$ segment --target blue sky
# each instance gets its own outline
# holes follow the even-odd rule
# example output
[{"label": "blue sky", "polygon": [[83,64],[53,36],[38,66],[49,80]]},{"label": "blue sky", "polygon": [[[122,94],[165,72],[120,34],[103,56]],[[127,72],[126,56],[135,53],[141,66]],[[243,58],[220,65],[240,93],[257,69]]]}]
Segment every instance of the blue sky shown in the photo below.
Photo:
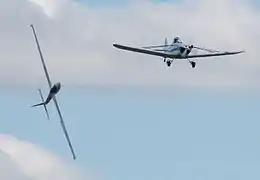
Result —
[{"label": "blue sky", "polygon": [[[246,92],[222,93],[202,91],[172,90],[157,92],[151,92],[140,89],[131,90],[127,89],[115,90],[106,90],[92,88],[88,89],[68,88],[61,89],[58,99],[78,157],[77,162],[88,170],[92,170],[105,180],[136,179],[134,180],[149,179],[153,180],[160,179],[230,179],[258,179],[260,175],[258,170],[260,164],[259,147],[259,104],[260,98],[257,92],[250,93]],[[53,104],[49,106],[51,117],[51,122],[46,121],[43,108],[32,109],[28,106],[38,100],[36,89],[28,89],[20,90],[1,90],[2,114],[0,131],[4,133],[10,133],[24,140],[30,141],[47,149],[54,152],[70,161],[70,154],[59,125],[58,119]]]}]

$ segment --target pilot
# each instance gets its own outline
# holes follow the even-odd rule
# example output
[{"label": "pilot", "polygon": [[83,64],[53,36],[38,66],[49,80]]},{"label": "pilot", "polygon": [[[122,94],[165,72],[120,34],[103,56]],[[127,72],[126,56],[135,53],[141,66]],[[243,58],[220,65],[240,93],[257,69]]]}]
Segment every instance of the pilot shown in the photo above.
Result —
[{"label": "pilot", "polygon": [[179,37],[174,37],[174,43],[180,42],[179,41]]}]

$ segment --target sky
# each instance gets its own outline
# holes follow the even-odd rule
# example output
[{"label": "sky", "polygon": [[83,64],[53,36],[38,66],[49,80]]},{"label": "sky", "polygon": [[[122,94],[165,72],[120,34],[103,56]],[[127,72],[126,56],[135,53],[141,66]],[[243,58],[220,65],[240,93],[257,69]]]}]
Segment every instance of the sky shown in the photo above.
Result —
[{"label": "sky", "polygon": [[[0,179],[11,180],[52,180],[56,179],[71,180],[119,180],[196,179],[227,180],[260,179],[259,111],[258,107],[260,102],[258,77],[260,68],[258,48],[258,40],[260,36],[260,9],[253,1],[231,0],[162,1],[134,0],[117,1],[67,0],[1,0],[0,5],[0,18],[2,24],[0,30],[0,106],[1,110],[0,143]],[[236,56],[198,59],[196,68],[192,69],[187,61],[177,61],[168,69],[161,58],[120,51],[111,45],[115,43],[137,46],[163,43],[165,36],[170,40],[174,36],[178,36],[185,42],[200,46],[225,50],[246,50],[244,54]],[[41,88],[46,96],[49,91],[30,27],[31,22],[35,25],[36,30],[50,75],[53,82],[61,81],[62,89],[57,96],[63,116],[77,156],[77,161],[73,160],[60,126],[58,116],[53,103],[48,104],[51,120],[47,120],[43,108],[30,108],[41,100],[36,89]]]}]

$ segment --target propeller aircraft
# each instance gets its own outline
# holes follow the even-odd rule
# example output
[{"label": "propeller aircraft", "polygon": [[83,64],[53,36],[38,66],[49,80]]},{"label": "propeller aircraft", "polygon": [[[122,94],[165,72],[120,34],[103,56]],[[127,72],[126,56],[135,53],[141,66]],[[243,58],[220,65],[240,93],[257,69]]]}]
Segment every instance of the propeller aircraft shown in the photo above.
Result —
[{"label": "propeller aircraft", "polygon": [[48,118],[49,120],[49,116],[46,105],[49,104],[49,103],[52,99],[54,103],[58,112],[60,118],[60,122],[64,133],[70,149],[74,160],[76,159],[76,156],[70,139],[67,131],[66,128],[57,100],[55,95],[58,93],[61,87],[61,85],[59,82],[52,85],[49,74],[48,73],[40,47],[36,34],[35,29],[33,25],[31,25],[31,27],[33,31],[34,36],[37,46],[40,56],[45,74],[50,90],[49,89],[49,94],[46,100],[47,101],[44,101],[42,93],[40,89],[39,88],[39,92],[42,102],[43,103],[36,104],[31,107],[44,106]]},{"label": "propeller aircraft", "polygon": [[[145,54],[157,56],[164,58],[164,62],[166,63],[169,68],[174,60],[186,59],[191,64],[192,68],[195,68],[197,62],[189,60],[193,58],[207,57],[222,56],[239,54],[244,52],[245,51],[227,52],[221,52],[217,50],[213,50],[199,47],[192,45],[187,45],[183,43],[182,42],[179,37],[174,37],[173,42],[169,45],[166,37],[165,40],[164,45],[153,46],[149,46],[140,48],[131,47],[118,44],[113,44],[113,46],[119,49]],[[208,52],[208,53],[194,55],[190,55],[193,49],[196,49]]]}]

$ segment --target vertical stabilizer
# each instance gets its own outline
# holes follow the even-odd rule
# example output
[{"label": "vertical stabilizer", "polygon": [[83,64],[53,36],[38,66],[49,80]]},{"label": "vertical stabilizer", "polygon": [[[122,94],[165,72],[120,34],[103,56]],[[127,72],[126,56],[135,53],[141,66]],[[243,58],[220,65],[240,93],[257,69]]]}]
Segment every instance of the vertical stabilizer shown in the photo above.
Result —
[{"label": "vertical stabilizer", "polygon": [[166,37],[165,40],[164,45],[167,46],[168,45],[168,41]]},{"label": "vertical stabilizer", "polygon": [[165,38],[164,45],[166,47],[162,48],[164,49],[164,52],[166,52],[168,47],[168,42],[167,38]]}]

